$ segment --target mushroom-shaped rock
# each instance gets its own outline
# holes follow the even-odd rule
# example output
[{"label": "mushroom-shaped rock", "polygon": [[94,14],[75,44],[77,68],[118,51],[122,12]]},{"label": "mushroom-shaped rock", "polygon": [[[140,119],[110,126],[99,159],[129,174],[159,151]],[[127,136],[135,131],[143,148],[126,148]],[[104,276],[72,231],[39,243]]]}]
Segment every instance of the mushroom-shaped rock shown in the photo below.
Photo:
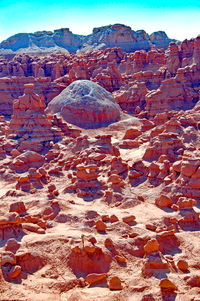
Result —
[{"label": "mushroom-shaped rock", "polygon": [[159,244],[157,240],[156,239],[152,239],[148,241],[144,247],[144,250],[146,254],[150,254],[156,252],[160,251],[159,250]]},{"label": "mushroom-shaped rock", "polygon": [[14,252],[20,247],[20,243],[14,238],[10,238],[10,240],[9,238],[5,246],[5,251],[10,251]]},{"label": "mushroom-shaped rock", "polygon": [[46,110],[47,113],[55,114],[60,113],[64,120],[70,123],[74,124],[83,128],[96,128],[100,127],[105,126],[120,119],[120,107],[115,101],[111,94],[103,88],[97,84],[91,81],[87,80],[77,80],[64,89],[60,94],[50,101]]}]

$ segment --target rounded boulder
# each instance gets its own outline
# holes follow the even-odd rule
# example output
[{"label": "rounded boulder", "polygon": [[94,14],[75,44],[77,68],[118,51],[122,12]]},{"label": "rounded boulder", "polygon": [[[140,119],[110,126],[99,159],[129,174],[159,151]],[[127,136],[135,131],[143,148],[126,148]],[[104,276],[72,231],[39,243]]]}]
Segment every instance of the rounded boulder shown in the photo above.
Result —
[{"label": "rounded boulder", "polygon": [[77,80],[72,83],[60,93],[60,94],[50,101],[46,110],[46,113],[53,114],[57,113],[61,115],[65,121],[83,128],[96,128],[106,126],[120,119],[120,107],[115,101],[111,93],[107,91],[99,85],[91,81],[87,80]]}]

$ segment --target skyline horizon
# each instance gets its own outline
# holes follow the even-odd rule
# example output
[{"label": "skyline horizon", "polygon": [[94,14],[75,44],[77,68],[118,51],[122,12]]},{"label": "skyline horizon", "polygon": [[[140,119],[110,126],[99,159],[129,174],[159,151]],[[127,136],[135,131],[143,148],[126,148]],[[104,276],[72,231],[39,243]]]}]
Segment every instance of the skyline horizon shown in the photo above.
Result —
[{"label": "skyline horizon", "polygon": [[155,30],[151,32],[149,32],[143,28],[139,28],[137,29],[128,24],[118,22],[114,22],[116,23],[104,24],[99,26],[95,26],[91,28],[83,33],[81,31],[77,33],[78,32],[75,32],[68,26],[58,28],[54,28],[50,27],[45,29],[41,29],[43,28],[36,30],[27,32],[17,32],[14,34],[7,37],[2,40],[0,38],[0,43],[7,40],[7,39],[18,34],[23,34],[25,33],[30,34],[34,34],[38,32],[46,32],[50,31],[53,32],[57,30],[64,29],[69,29],[70,32],[72,32],[72,34],[85,36],[90,35],[93,33],[93,29],[98,28],[115,25],[116,24],[118,24],[130,27],[131,29],[132,30],[136,32],[136,31],[143,30],[149,35],[154,34],[152,33],[161,31],[165,32],[168,37],[169,38],[174,39],[180,42],[181,42],[186,39],[190,40],[191,39],[195,38],[200,35],[200,33],[195,36],[190,36],[192,37],[182,39],[178,39],[173,36],[170,36],[166,30],[160,29]]},{"label": "skyline horizon", "polygon": [[187,0],[176,0],[178,1],[169,0],[165,3],[161,3],[157,0],[145,0],[141,3],[135,3],[131,0],[125,0],[122,4],[120,0],[103,0],[99,3],[93,0],[88,0],[86,4],[83,0],[77,0],[76,3],[72,3],[67,0],[61,0],[57,2],[54,0],[34,0],[30,2],[26,0],[22,0],[19,5],[18,0],[1,0],[0,7],[1,14],[0,25],[0,42],[1,42],[18,33],[33,33],[39,31],[51,31],[62,28],[69,28],[72,33],[82,35],[87,35],[91,34],[93,28],[116,24],[123,24],[131,27],[133,31],[144,30],[149,34],[158,31],[164,31],[169,38],[175,39],[180,41],[197,37],[200,33],[200,0],[191,0],[189,5]]}]

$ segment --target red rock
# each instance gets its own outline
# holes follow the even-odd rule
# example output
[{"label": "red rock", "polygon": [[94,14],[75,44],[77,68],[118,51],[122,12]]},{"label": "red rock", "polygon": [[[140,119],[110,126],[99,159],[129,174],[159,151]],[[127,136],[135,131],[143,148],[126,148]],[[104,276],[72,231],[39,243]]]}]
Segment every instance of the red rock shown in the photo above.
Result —
[{"label": "red rock", "polygon": [[44,157],[41,155],[33,151],[27,151],[23,153],[15,158],[12,163],[12,168],[17,172],[23,172],[27,171],[30,167],[33,167],[38,168],[42,166],[44,162]]},{"label": "red rock", "polygon": [[109,222],[110,220],[110,219],[109,215],[102,215],[101,218],[103,222]]},{"label": "red rock", "polygon": [[151,140],[150,143],[150,147],[147,148],[144,154],[143,159],[148,161],[157,160],[162,155],[166,155],[171,162],[171,160],[175,161],[175,156],[176,150],[182,147],[182,141],[179,137],[179,134],[175,133],[171,133],[163,132],[156,137]]},{"label": "red rock", "polygon": [[115,215],[111,215],[110,218],[110,222],[113,223],[119,221],[118,217]]},{"label": "red rock", "polygon": [[150,254],[156,252],[160,251],[159,250],[159,244],[157,240],[155,239],[151,239],[151,241],[150,239],[144,247],[144,250],[146,254]]},{"label": "red rock", "polygon": [[159,173],[159,171],[160,169],[158,164],[153,162],[152,162],[149,167],[149,172],[148,177],[151,178],[157,178]]},{"label": "red rock", "polygon": [[180,173],[181,171],[181,161],[177,161],[173,163],[175,164],[172,165],[173,170],[176,172]]},{"label": "red rock", "polygon": [[98,211],[92,210],[88,210],[86,213],[86,218],[89,219],[94,219],[100,215],[96,212]]},{"label": "red rock", "polygon": [[15,256],[16,256],[17,265],[20,265],[21,267],[22,272],[30,273],[34,273],[35,272],[39,269],[45,265],[45,260],[46,260],[42,255],[41,253],[37,252],[31,252],[25,249],[22,249],[18,250]]},{"label": "red rock", "polygon": [[185,223],[189,223],[196,224],[199,220],[199,213],[198,213],[192,208],[184,208],[181,212],[182,218],[180,218],[178,222],[180,225],[184,225]]},{"label": "red rock", "polygon": [[0,225],[15,224],[19,224],[20,222],[20,218],[18,214],[19,213],[8,213],[10,214],[6,214],[5,216],[0,217]]},{"label": "red rock", "polygon": [[[122,175],[124,175],[122,174],[128,171],[128,164],[122,160],[120,156],[116,157],[118,158],[113,158],[112,162],[111,163],[111,170],[113,174]],[[117,156],[116,154],[115,156]]]},{"label": "red rock", "polygon": [[77,178],[79,178],[83,180],[96,180],[98,177],[97,171],[98,173],[98,167],[94,165],[83,166],[81,165],[77,165]]},{"label": "red rock", "polygon": [[123,289],[120,278],[116,276],[114,277],[112,277],[109,281],[109,289],[112,290],[121,290]]},{"label": "red rock", "polygon": [[193,179],[195,178],[191,178],[188,184],[188,187],[190,187],[194,189],[198,189],[200,186],[200,179],[199,178]]},{"label": "red rock", "polygon": [[35,224],[29,223],[24,223],[22,227],[23,227],[23,229],[33,232],[40,234],[44,234],[45,232],[46,231],[39,226]]},{"label": "red rock", "polygon": [[166,52],[167,60],[167,68],[172,75],[176,74],[178,68],[181,67],[181,64],[179,56],[180,56],[179,52],[179,48],[177,44],[172,42],[172,44],[171,42],[168,48],[168,51]]},{"label": "red rock", "polygon": [[113,184],[118,184],[122,182],[122,178],[118,175],[117,174],[113,174],[108,178],[108,182],[111,182]]},{"label": "red rock", "polygon": [[177,290],[177,288],[175,284],[168,279],[166,278],[167,279],[162,279],[159,284],[159,285],[161,289],[161,290],[170,292],[173,291]]},{"label": "red rock", "polygon": [[191,100],[195,96],[191,95],[190,96],[190,91],[185,92],[183,84],[178,79],[174,78],[169,78],[171,79],[167,79],[163,80],[161,85],[158,90],[153,90],[146,94],[145,98],[146,102],[146,110],[150,112],[151,116],[155,116],[159,111],[160,110],[164,111],[165,109],[172,110],[178,110],[182,108],[185,108],[186,104],[184,100],[187,96],[188,97],[188,101],[187,106],[191,106]]},{"label": "red rock", "polygon": [[110,248],[115,248],[115,246],[111,238],[106,238],[105,242],[104,243],[105,247]]},{"label": "red rock", "polygon": [[9,129],[9,133],[20,139],[20,149],[24,150],[42,151],[43,147],[42,143],[47,142],[54,140],[56,136],[62,136],[59,132],[55,133],[51,128],[51,122],[44,112],[45,106],[44,99],[38,95],[33,92],[34,84],[26,84],[25,87],[24,95],[19,97],[13,104],[13,114],[10,122]]},{"label": "red rock", "polygon": [[132,148],[139,147],[141,143],[139,141],[133,140],[134,141],[130,140],[124,140],[123,143],[119,144],[119,147],[122,148]]},{"label": "red rock", "polygon": [[146,229],[148,229],[152,231],[156,231],[157,228],[156,225],[152,224],[146,224]]},{"label": "red rock", "polygon": [[[198,298],[199,277],[195,270],[199,270],[198,251],[199,212],[198,206],[200,182],[199,132],[200,128],[199,80],[200,76],[199,53],[199,38],[182,42],[178,46],[172,43],[166,51],[154,47],[148,52],[141,51],[127,53],[115,48],[95,50],[83,53],[68,55],[64,53],[0,55],[0,111],[6,118],[0,116],[0,202],[0,241],[2,248],[1,253],[11,251],[15,257],[9,257],[12,263],[5,263],[0,272],[0,281],[3,285],[2,298],[7,299],[11,296],[16,296],[16,282],[19,287],[21,297],[34,299],[34,292],[28,287],[22,291],[20,282],[32,280],[31,288],[41,287],[37,271],[42,267],[41,276],[47,278],[42,281],[43,289],[37,297],[43,300],[59,299],[61,294],[66,299],[124,299],[153,300],[160,297],[165,299],[176,298]],[[80,130],[77,126],[71,126],[59,116],[45,115],[44,108],[48,101],[77,79],[93,80],[112,93],[121,110],[121,120],[105,128]],[[126,290],[115,293],[97,289],[78,291],[86,285],[86,277],[98,285],[99,277],[102,273],[111,277],[117,275],[120,279],[126,274]],[[185,291],[169,290],[169,283],[159,292],[159,282],[166,273],[175,284],[185,284]],[[136,227],[134,221],[129,224],[122,222],[122,218],[135,213],[138,222]],[[26,150],[31,150],[37,154],[43,155],[41,159],[32,159],[38,155],[32,154],[29,161],[19,159],[27,156]],[[7,118],[12,112],[12,105],[16,97],[18,106],[14,110],[11,125]],[[128,279],[136,265],[138,270],[138,279]],[[102,220],[104,232],[99,232],[95,224]],[[140,35],[142,44],[147,33],[133,32],[133,36]],[[24,96],[23,91],[26,83],[35,83],[35,93],[30,91],[32,85],[26,86]],[[42,34],[38,32],[37,43]],[[52,34],[45,32],[47,39]],[[110,117],[103,112],[103,118]],[[21,108],[23,101],[26,111]],[[108,282],[104,277],[103,286]],[[69,272],[78,278],[70,277]]]},{"label": "red rock", "polygon": [[97,273],[99,274],[108,272],[112,257],[109,253],[104,251],[100,248],[96,246],[92,246],[92,250],[91,248],[89,253],[87,249],[81,248],[79,246],[73,247],[69,255],[69,265],[74,273],[77,274],[87,275],[92,273]]},{"label": "red rock", "polygon": [[86,278],[86,283],[87,281],[90,285],[103,284],[107,283],[107,274],[105,273],[100,274],[94,273],[92,274],[88,274]]},{"label": "red rock", "polygon": [[141,135],[141,131],[140,131],[136,128],[131,128],[127,130],[123,138],[124,139],[134,139]]},{"label": "red rock", "polygon": [[105,69],[103,69],[99,68],[98,73],[96,75],[94,71],[92,75],[94,81],[98,83],[98,84],[102,86],[108,91],[112,92],[117,88],[119,87],[122,82],[122,77],[118,69],[117,65],[115,61],[111,61],[113,62],[108,62],[107,68]]},{"label": "red rock", "polygon": [[188,177],[191,177],[195,172],[197,169],[199,163],[200,165],[200,162],[197,160],[193,160],[189,161],[183,161],[181,165],[181,174]]},{"label": "red rock", "polygon": [[133,232],[129,234],[130,239],[131,238],[136,238],[134,237],[138,236],[138,233]]},{"label": "red rock", "polygon": [[14,252],[20,247],[20,243],[14,238],[10,238],[10,240],[9,238],[5,246],[5,251],[10,251]]},{"label": "red rock", "polygon": [[[175,232],[176,234],[176,229],[175,225],[173,225],[168,228],[168,229],[163,231],[163,230],[157,234],[156,239],[157,239],[159,244],[159,248],[162,253],[169,253],[174,251],[178,248],[180,244],[179,239],[176,237]],[[166,242],[167,240],[167,244]],[[158,232],[158,229],[157,230]]]},{"label": "red rock", "polygon": [[190,208],[196,205],[197,203],[197,201],[193,199],[189,199],[182,197],[180,197],[177,202],[176,205],[180,208]]},{"label": "red rock", "polygon": [[[15,223],[10,223],[6,222],[6,223],[0,225],[0,240],[7,240],[11,238],[15,238],[18,239],[24,235],[21,224]],[[12,250],[13,252],[15,251],[13,250]]]},{"label": "red rock", "polygon": [[1,264],[2,266],[6,264],[6,263],[10,263],[11,265],[15,265],[16,263],[16,258],[14,254],[15,253],[13,253],[10,251],[4,251],[1,255]]},{"label": "red rock", "polygon": [[200,65],[200,61],[199,57],[200,51],[200,37],[198,36],[194,41],[194,49],[193,58],[193,62],[197,64],[198,65]]},{"label": "red rock", "polygon": [[21,271],[21,266],[17,265],[16,265],[14,266],[13,266],[7,275],[8,278],[10,279],[14,279],[18,277],[20,275]]},{"label": "red rock", "polygon": [[115,256],[116,261],[120,264],[125,265],[127,261],[126,262],[126,258],[118,255]]},{"label": "red rock", "polygon": [[157,199],[156,198],[155,203],[158,207],[163,208],[167,207],[171,207],[173,204],[172,200],[168,197],[164,195],[162,195]]},{"label": "red rock", "polygon": [[55,184],[50,184],[48,187],[48,191],[51,192],[55,191],[56,189],[56,188]]},{"label": "red rock", "polygon": [[[122,85],[119,90],[113,92],[113,95],[116,101],[120,106],[121,108],[129,113],[136,113],[140,111],[145,101],[145,95],[146,95],[148,91],[145,82],[137,82],[135,81],[133,85]],[[128,138],[123,138],[126,139]]]},{"label": "red rock", "polygon": [[97,241],[95,237],[93,236],[89,236],[88,241],[92,243],[93,245],[97,243]]},{"label": "red rock", "polygon": [[17,149],[13,149],[10,153],[13,157],[16,157],[20,155],[20,153]]},{"label": "red rock", "polygon": [[143,272],[144,277],[148,277],[159,274],[160,271],[163,271],[168,272],[169,270],[169,265],[167,261],[159,255],[161,254],[157,252],[155,252],[150,254],[149,254],[144,258],[143,263],[142,274]]},{"label": "red rock", "polygon": [[188,265],[187,261],[183,260],[179,260],[177,263],[177,266],[181,271],[186,272],[188,271]]},{"label": "red rock", "polygon": [[130,216],[126,216],[122,218],[123,222],[128,224],[135,221],[136,217],[132,215],[128,215]]},{"label": "red rock", "polygon": [[11,204],[10,207],[9,211],[12,212],[16,212],[20,214],[20,213],[24,213],[26,212],[26,208],[24,204],[24,202],[20,201],[22,202],[16,202]]},{"label": "red rock", "polygon": [[192,276],[188,277],[190,279],[187,280],[187,284],[192,287],[200,287],[200,276],[198,275],[190,275]]},{"label": "red rock", "polygon": [[18,184],[19,183],[25,183],[30,182],[29,176],[27,175],[22,175],[24,176],[17,177]]},{"label": "red rock", "polygon": [[106,225],[103,221],[99,220],[96,222],[96,228],[98,232],[105,232],[107,227],[106,226]]},{"label": "red rock", "polygon": [[86,253],[91,255],[95,253],[96,248],[97,247],[93,245],[95,244],[93,244],[88,241],[89,242],[85,241],[87,242],[84,242],[84,250]]}]

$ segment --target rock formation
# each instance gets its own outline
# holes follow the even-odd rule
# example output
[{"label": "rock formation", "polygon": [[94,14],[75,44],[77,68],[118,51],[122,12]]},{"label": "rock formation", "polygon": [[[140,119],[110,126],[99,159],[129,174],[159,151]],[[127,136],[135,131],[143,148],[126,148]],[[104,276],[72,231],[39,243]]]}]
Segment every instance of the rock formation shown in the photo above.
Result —
[{"label": "rock formation", "polygon": [[48,105],[46,112],[52,114],[59,113],[63,118],[66,121],[84,128],[96,128],[100,127],[105,126],[120,119],[120,108],[115,101],[110,93],[100,86],[95,83],[91,81],[84,80],[80,80],[74,82],[70,85],[59,95],[53,99],[51,101]]},{"label": "rock formation", "polygon": [[121,47],[125,51],[134,51],[140,49],[149,50],[153,44],[160,48],[167,48],[168,44],[173,40],[168,38],[165,32],[160,31],[152,33],[150,36],[143,30],[134,31],[128,26],[120,24],[114,24],[93,29],[93,34],[85,36],[74,34],[67,28],[58,29],[53,31],[40,31],[33,33],[23,33],[17,34],[0,43],[0,50],[3,49],[5,54],[5,49],[12,51],[44,52],[45,47],[46,51],[61,50],[61,51],[66,50],[70,52],[76,52],[77,50],[86,51],[90,49],[106,47]]},{"label": "rock formation", "polygon": [[[166,50],[152,45],[149,51],[142,49],[132,52],[125,52],[119,48],[91,49],[87,52],[65,53],[18,54],[0,56],[0,295],[2,300],[64,300],[119,301],[198,300],[200,281],[199,269],[200,193],[200,113],[200,66],[199,37],[179,43],[172,42]],[[101,38],[103,45],[113,46],[113,38],[128,51],[129,42],[137,36],[146,48],[148,37],[144,31],[134,32],[128,27],[115,25],[96,30],[88,39],[91,44]],[[45,35],[46,45],[50,45],[56,34],[58,44],[64,39],[66,45],[75,45],[84,37],[73,37],[67,29],[56,33],[41,33],[31,37],[36,44]],[[165,35],[161,32],[148,38],[164,45]],[[70,114],[61,108],[70,102]],[[80,107],[87,113],[81,114]],[[48,114],[44,109],[48,105]],[[104,111],[98,111],[99,105]]]},{"label": "rock formation", "polygon": [[51,129],[52,125],[52,122],[44,112],[45,106],[44,100],[33,92],[34,86],[33,84],[26,84],[25,86],[24,95],[19,97],[19,99],[14,102],[13,114],[10,122],[9,129],[9,134],[12,139],[20,139],[20,150],[28,149],[35,150],[39,152],[42,151],[43,147],[47,146],[50,141],[54,141],[58,140],[61,135]]},{"label": "rock formation", "polygon": [[[40,95],[44,97],[46,105],[65,88],[70,84],[76,80],[90,80],[100,85],[108,91],[112,93],[115,99],[122,109],[130,113],[138,114],[142,111],[146,111],[153,118],[157,113],[158,108],[162,108],[162,111],[167,110],[181,110],[192,108],[199,99],[198,88],[199,67],[198,54],[198,38],[188,41],[184,41],[179,45],[173,42],[171,42],[167,50],[161,49],[154,47],[147,52],[143,50],[139,50],[134,52],[124,52],[119,48],[106,48],[102,50],[95,50],[93,49],[86,53],[72,54],[60,52],[56,53],[40,54],[36,55],[32,54],[18,54],[14,56],[4,56],[0,57],[0,108],[3,115],[8,116],[12,115],[12,106],[14,99],[23,94],[23,88],[25,83],[34,83],[36,92]],[[106,26],[106,32],[110,32]]]}]

